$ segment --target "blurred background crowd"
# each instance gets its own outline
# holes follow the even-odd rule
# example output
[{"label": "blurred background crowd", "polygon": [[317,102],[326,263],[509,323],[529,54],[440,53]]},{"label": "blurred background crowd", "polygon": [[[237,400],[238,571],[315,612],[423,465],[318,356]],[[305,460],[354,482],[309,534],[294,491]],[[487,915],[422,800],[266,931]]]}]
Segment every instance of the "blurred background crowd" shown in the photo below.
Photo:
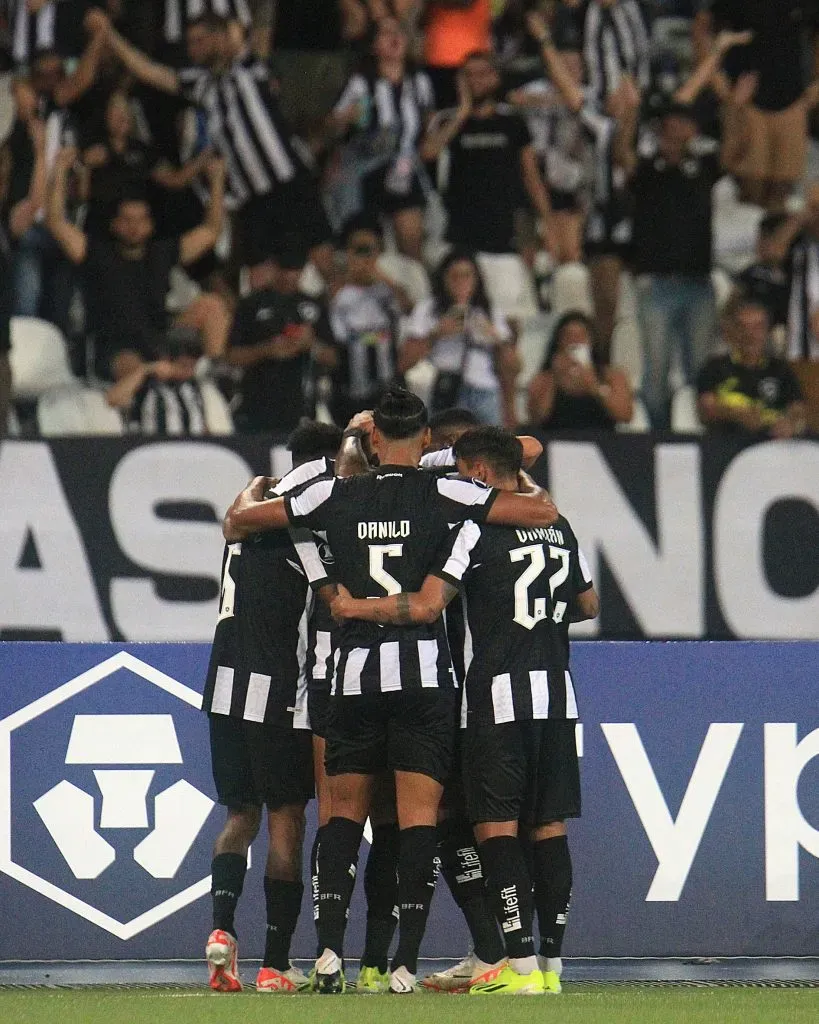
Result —
[{"label": "blurred background crowd", "polygon": [[1,0],[0,140],[0,431],[15,435],[285,433],[307,415],[343,423],[401,379],[438,412],[458,405],[484,423],[532,424],[547,430],[717,430],[786,439],[819,426],[819,1],[810,0],[95,0]]}]

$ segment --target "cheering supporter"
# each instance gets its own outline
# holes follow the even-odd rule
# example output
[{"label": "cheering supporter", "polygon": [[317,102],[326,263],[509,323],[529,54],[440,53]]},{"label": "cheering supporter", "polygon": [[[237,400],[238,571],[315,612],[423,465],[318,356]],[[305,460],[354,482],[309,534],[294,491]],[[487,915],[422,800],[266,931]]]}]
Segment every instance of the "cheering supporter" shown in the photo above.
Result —
[{"label": "cheering supporter", "polygon": [[724,312],[725,337],[730,350],[727,355],[713,357],[703,366],[697,379],[698,409],[701,421],[710,428],[736,433],[789,439],[803,433],[806,427],[806,411],[799,385],[790,367],[783,360],[771,357],[767,353],[769,322],[767,309],[755,300],[740,296],[730,301]]},{"label": "cheering supporter", "polygon": [[85,301],[95,343],[96,371],[102,378],[117,381],[134,369],[133,360],[151,361],[164,344],[168,331],[177,326],[198,331],[204,352],[213,359],[224,354],[229,326],[229,313],[222,299],[212,294],[201,294],[172,324],[166,311],[170,272],[176,265],[191,265],[214,247],[222,230],[225,164],[214,157],[207,168],[211,197],[205,222],[181,236],[157,240],[150,207],[143,193],[121,196],[110,226],[111,238],[88,235],[66,217],[66,192],[69,173],[76,161],[76,150],[64,148],[58,157],[48,202],[48,228],[71,262],[83,268]]},{"label": "cheering supporter", "polygon": [[807,90],[806,63],[806,32],[816,28],[817,6],[810,0],[706,0],[702,4],[708,26],[715,29],[749,30],[752,34],[747,45],[733,52],[725,71],[733,78],[746,73],[754,76],[756,88],[747,112],[749,127],[749,144],[743,159],[736,170],[749,200],[772,209],[779,209],[804,173],[807,149],[807,119],[809,108],[815,101],[812,91]]},{"label": "cheering supporter", "polygon": [[435,90],[436,105],[440,110],[454,105],[460,99],[457,84],[458,72],[469,55],[478,52],[489,52],[491,45],[491,21],[492,13],[490,0],[429,0],[424,10],[424,61]]},{"label": "cheering supporter", "polygon": [[444,259],[435,276],[433,296],[417,305],[405,325],[404,338],[399,357],[399,370],[404,373],[426,357],[437,372],[430,403],[432,413],[458,405],[472,411],[483,424],[514,423],[514,383],[519,367],[514,337],[507,321],[490,307],[474,255],[465,250],[455,249]]},{"label": "cheering supporter", "polygon": [[721,152],[711,141],[700,136],[692,102],[716,73],[725,54],[734,46],[748,40],[746,34],[724,32],[718,37],[709,56],[676,93],[673,101],[662,113],[656,140],[647,138],[632,159],[634,206],[633,267],[638,276],[639,311],[644,357],[643,395],[653,426],[659,429],[669,425],[669,374],[674,353],[680,357],[685,378],[689,383],[710,352],[715,330],[715,303],[711,279],[712,259],[713,186],[722,174],[737,166],[748,140],[744,118],[753,83],[746,77],[740,79],[725,106]]},{"label": "cheering supporter", "polygon": [[127,70],[143,83],[168,94],[180,96],[202,108],[211,143],[227,164],[227,195],[237,211],[237,223],[242,237],[248,237],[264,225],[272,242],[295,231],[303,233],[314,262],[329,277],[332,271],[331,231],[319,199],[318,187],[306,148],[294,138],[290,125],[282,116],[266,65],[249,55],[237,56],[229,20],[209,13],[188,25],[187,48],[193,66],[179,71],[155,62],[127,42],[100,11],[91,11],[86,19],[89,30],[102,33]]},{"label": "cheering supporter", "polygon": [[738,275],[737,283],[746,295],[756,300],[767,309],[771,326],[781,331],[787,325],[789,289],[786,262],[789,249],[803,222],[801,217],[782,214],[767,214],[760,223],[756,247],[756,260]]},{"label": "cheering supporter", "polygon": [[629,423],[633,414],[633,398],[627,375],[623,370],[600,364],[596,356],[591,323],[584,314],[573,310],[560,318],[555,326],[541,371],[534,377],[529,386],[528,409],[530,421],[549,431],[593,429],[613,429],[617,423]]},{"label": "cheering supporter", "polygon": [[299,237],[280,239],[272,255],[263,225],[249,240],[248,252],[250,293],[239,302],[231,333],[226,358],[229,364],[241,369],[240,397],[235,419],[238,429],[251,433],[295,429],[303,415],[312,416],[315,403],[314,363],[331,367],[337,362],[325,309],[320,302],[301,292],[299,283],[308,257]]},{"label": "cheering supporter", "polygon": [[335,340],[339,347],[339,364],[333,375],[333,392],[331,410],[336,423],[348,422],[356,412],[373,408],[385,387],[398,379],[398,349],[400,317],[411,310],[412,304],[406,292],[379,269],[377,261],[382,249],[382,237],[377,225],[362,218],[349,224],[345,233],[346,270],[343,279],[330,304],[331,324]]},{"label": "cheering supporter", "polygon": [[443,198],[448,214],[447,241],[477,252],[501,254],[513,253],[517,250],[515,213],[529,201],[544,227],[552,211],[531,135],[525,121],[508,107],[497,102],[501,81],[494,56],[488,51],[474,53],[467,58],[458,81],[459,107],[431,126],[421,146],[423,160],[436,160],[446,150],[449,155],[448,184]]},{"label": "cheering supporter", "polygon": [[363,210],[390,218],[399,250],[412,258],[420,259],[422,254],[424,190],[431,188],[418,159],[417,145],[434,105],[432,86],[427,75],[412,68],[407,61],[407,36],[397,18],[385,17],[376,26],[371,58],[348,81],[330,119],[331,128],[346,135],[334,181],[327,196],[339,225]]}]

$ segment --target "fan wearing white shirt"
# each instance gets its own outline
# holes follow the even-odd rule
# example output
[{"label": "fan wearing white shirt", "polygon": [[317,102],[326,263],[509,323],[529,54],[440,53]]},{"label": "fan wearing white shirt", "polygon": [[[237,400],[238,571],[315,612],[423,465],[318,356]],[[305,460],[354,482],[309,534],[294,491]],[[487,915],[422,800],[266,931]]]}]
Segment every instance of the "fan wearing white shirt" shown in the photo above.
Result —
[{"label": "fan wearing white shirt", "polygon": [[444,259],[435,276],[432,298],[423,301],[416,306],[405,325],[398,367],[403,374],[426,357],[438,372],[429,404],[433,413],[455,406],[466,408],[475,414],[481,423],[492,425],[511,425],[515,422],[514,401],[514,384],[520,366],[514,335],[506,319],[490,306],[474,256],[467,251],[455,249]]}]

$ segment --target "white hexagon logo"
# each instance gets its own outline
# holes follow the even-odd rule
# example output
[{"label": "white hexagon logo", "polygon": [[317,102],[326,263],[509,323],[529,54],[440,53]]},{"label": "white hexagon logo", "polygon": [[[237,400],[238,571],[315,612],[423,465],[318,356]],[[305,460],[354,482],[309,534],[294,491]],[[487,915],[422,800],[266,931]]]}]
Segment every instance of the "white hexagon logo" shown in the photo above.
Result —
[{"label": "white hexagon logo", "polygon": [[[211,880],[209,875],[124,923],[12,860],[12,806],[11,735],[16,730],[124,669],[197,710],[201,707],[201,694],[129,653],[121,651],[0,721],[0,871],[121,939],[126,941],[210,892]],[[183,763],[172,714],[76,714],[73,721],[65,755],[65,765],[96,765],[92,772],[102,796],[100,830],[149,828],[146,797],[156,771],[148,767]],[[33,801],[33,806],[69,870],[78,880],[94,880],[116,860],[116,850],[94,826],[95,802],[92,794],[64,779]],[[210,798],[182,778],[155,796],[153,829],[133,848],[133,860],[154,879],[173,879],[196,840],[215,805]]]}]

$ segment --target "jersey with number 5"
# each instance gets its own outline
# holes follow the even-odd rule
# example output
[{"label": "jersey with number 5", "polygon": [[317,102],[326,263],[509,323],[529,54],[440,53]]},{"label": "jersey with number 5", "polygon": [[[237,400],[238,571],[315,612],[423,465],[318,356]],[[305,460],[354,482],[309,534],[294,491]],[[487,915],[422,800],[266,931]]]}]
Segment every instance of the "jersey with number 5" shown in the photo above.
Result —
[{"label": "jersey with number 5", "polygon": [[435,573],[462,591],[466,617],[466,671],[465,694],[466,715],[461,717],[463,725],[492,724],[548,718],[577,719],[577,706],[566,653],[555,617],[554,594],[568,568],[568,560],[556,555],[557,537],[552,528],[519,529],[466,522],[453,530],[447,557]]}]

